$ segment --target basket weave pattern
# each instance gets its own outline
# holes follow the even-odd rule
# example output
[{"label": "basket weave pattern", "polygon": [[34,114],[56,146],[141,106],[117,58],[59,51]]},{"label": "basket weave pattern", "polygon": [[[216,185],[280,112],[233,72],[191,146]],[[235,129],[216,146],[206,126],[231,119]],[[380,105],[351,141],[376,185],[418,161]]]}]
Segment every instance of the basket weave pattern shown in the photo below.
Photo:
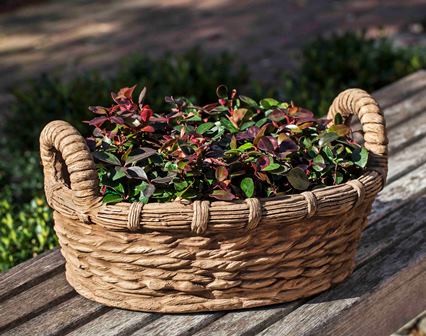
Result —
[{"label": "basket weave pattern", "polygon": [[83,137],[68,123],[61,121],[50,122],[43,130],[40,139],[41,156],[45,175],[45,191],[49,204],[54,210],[55,227],[66,263],[66,276],[71,285],[83,296],[111,306],[135,310],[163,312],[187,312],[245,308],[289,301],[321,292],[349,276],[353,270],[356,249],[374,198],[383,186],[387,171],[387,142],[384,118],[376,101],[363,90],[349,89],[340,94],[330,107],[329,118],[340,112],[348,125],[353,114],[359,118],[363,129],[366,148],[370,151],[368,170],[359,178],[341,185],[323,188],[294,195],[262,199],[251,198],[244,201],[226,202],[203,201],[142,204],[134,203],[103,204],[99,194],[99,183],[94,163]]}]

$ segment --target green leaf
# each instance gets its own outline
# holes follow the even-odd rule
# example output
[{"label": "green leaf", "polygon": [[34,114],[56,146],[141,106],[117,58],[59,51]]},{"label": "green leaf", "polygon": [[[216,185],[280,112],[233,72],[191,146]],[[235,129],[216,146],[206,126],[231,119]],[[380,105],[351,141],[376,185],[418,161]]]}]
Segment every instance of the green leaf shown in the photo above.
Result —
[{"label": "green leaf", "polygon": [[238,131],[238,129],[227,119],[222,117],[220,120],[221,124],[229,131],[232,133],[237,133]]},{"label": "green leaf", "polygon": [[280,164],[276,163],[272,163],[270,164],[261,170],[264,171],[270,171],[275,170],[281,167]]},{"label": "green leaf", "polygon": [[341,174],[343,173],[337,172],[335,176],[335,184],[341,184],[344,180],[344,176]]},{"label": "green leaf", "polygon": [[144,192],[147,188],[148,187],[148,183],[144,181],[142,181],[139,185],[135,186],[134,189],[135,194],[139,194]]},{"label": "green leaf", "polygon": [[246,121],[248,122],[244,122],[240,127],[240,130],[243,131],[252,126],[256,124],[255,123],[254,121]]},{"label": "green leaf", "polygon": [[251,98],[246,96],[240,95],[239,97],[241,101],[242,101],[248,105],[252,107],[253,107],[257,108],[258,106],[257,102]]},{"label": "green leaf", "polygon": [[125,176],[126,174],[126,169],[122,167],[115,167],[116,172],[115,173],[112,179],[114,180],[112,181],[115,181]]},{"label": "green leaf", "polygon": [[166,162],[164,166],[164,168],[168,171],[177,171],[178,169],[178,165],[176,163],[172,162]]},{"label": "green leaf", "polygon": [[363,168],[367,165],[368,159],[368,150],[364,147],[360,148],[358,148],[353,151],[352,153],[352,157],[353,161],[355,164],[356,165],[362,168]]},{"label": "green leaf", "polygon": [[325,166],[325,162],[324,158],[320,155],[317,155],[313,160],[314,166],[313,164],[313,169],[318,172],[324,170]]},{"label": "green leaf", "polygon": [[252,148],[255,146],[251,143],[246,143],[238,147],[238,150],[243,151],[247,150],[248,149]]},{"label": "green leaf", "polygon": [[321,155],[317,155],[313,160],[314,163],[320,163],[324,164],[325,163],[324,159]]},{"label": "green leaf", "polygon": [[212,122],[208,122],[206,123],[200,124],[197,128],[197,133],[199,134],[203,134],[212,128],[215,124]]},{"label": "green leaf", "polygon": [[332,150],[329,146],[325,146],[322,150],[323,152],[327,157],[330,161],[334,161],[335,158]]},{"label": "green leaf", "polygon": [[188,186],[188,182],[184,180],[182,181],[178,181],[174,182],[175,189],[178,191],[181,191],[187,188]]},{"label": "green leaf", "polygon": [[115,194],[106,194],[103,198],[103,202],[106,203],[114,203],[121,202],[123,199],[121,195]]},{"label": "green leaf", "polygon": [[202,121],[202,118],[200,116],[196,115],[194,115],[194,116],[186,120],[191,121]]},{"label": "green leaf", "polygon": [[308,137],[303,137],[302,142],[303,146],[308,149],[310,149],[312,146],[312,140]]},{"label": "green leaf", "polygon": [[265,98],[260,101],[260,103],[261,107],[265,109],[270,109],[268,108],[274,107],[280,104],[279,101],[276,100],[272,98]]},{"label": "green leaf", "polygon": [[287,109],[289,106],[289,104],[285,102],[283,102],[279,104],[278,107],[283,109]]},{"label": "green leaf", "polygon": [[350,132],[350,128],[344,124],[336,124],[338,125],[334,125],[328,128],[328,132],[336,133],[337,135],[342,137],[348,135]]},{"label": "green leaf", "polygon": [[121,194],[125,194],[125,192],[123,184],[120,183],[114,187],[114,190],[120,193]]},{"label": "green leaf", "polygon": [[338,139],[339,137],[336,133],[332,132],[324,132],[326,133],[322,133],[319,137],[319,146],[321,146],[321,147],[330,143]]},{"label": "green leaf", "polygon": [[252,179],[253,178],[247,177],[241,181],[240,186],[242,190],[246,196],[248,198],[252,197],[254,193],[254,183]]},{"label": "green leaf", "polygon": [[340,113],[336,113],[336,114],[334,118],[334,124],[337,125],[343,124],[343,119],[341,114]]},{"label": "green leaf", "polygon": [[121,163],[119,159],[114,155],[110,153],[106,152],[102,152],[96,151],[97,152],[92,152],[92,155],[97,159],[104,162],[118,166],[121,166]]},{"label": "green leaf", "polygon": [[264,117],[266,118],[263,118],[258,121],[257,121],[255,125],[258,127],[260,127],[264,125],[268,120],[268,118]]},{"label": "green leaf", "polygon": [[308,178],[305,173],[302,169],[298,167],[294,167],[288,172],[287,177],[289,182],[292,186],[294,188],[298,190],[305,190],[309,188],[310,184]]}]

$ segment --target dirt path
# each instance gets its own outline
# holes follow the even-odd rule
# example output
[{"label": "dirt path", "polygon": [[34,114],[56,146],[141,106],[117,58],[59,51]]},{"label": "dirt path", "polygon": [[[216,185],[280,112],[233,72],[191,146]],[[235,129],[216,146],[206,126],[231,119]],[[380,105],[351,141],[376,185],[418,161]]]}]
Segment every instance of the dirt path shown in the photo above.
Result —
[{"label": "dirt path", "polygon": [[55,69],[71,73],[91,68],[101,68],[114,69],[116,61],[126,54],[136,52],[159,54],[166,50],[180,50],[197,44],[212,52],[225,49],[238,53],[250,66],[256,78],[271,79],[278,68],[295,66],[297,52],[303,44],[317,34],[326,34],[332,31],[365,28],[373,30],[383,26],[388,34],[394,34],[409,22],[420,20],[426,16],[426,0],[348,1],[305,0],[249,0],[245,1],[227,0],[127,0],[113,1],[61,0],[31,5],[0,15],[0,93],[24,79]]}]

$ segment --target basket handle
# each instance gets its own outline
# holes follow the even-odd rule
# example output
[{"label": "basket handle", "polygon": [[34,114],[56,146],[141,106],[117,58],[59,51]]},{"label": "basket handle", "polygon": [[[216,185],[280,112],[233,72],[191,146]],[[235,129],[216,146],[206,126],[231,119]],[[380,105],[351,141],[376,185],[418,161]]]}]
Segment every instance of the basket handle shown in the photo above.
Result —
[{"label": "basket handle", "polygon": [[40,135],[40,154],[44,172],[45,182],[45,189],[49,204],[51,205],[51,192],[58,183],[69,187],[72,191],[72,201],[78,209],[80,213],[86,213],[100,200],[99,195],[99,183],[98,176],[92,156],[84,138],[74,127],[67,122],[58,120],[51,122],[45,126]]},{"label": "basket handle", "polygon": [[360,121],[362,128],[364,140],[364,145],[370,153],[369,158],[368,167],[380,173],[383,179],[383,186],[386,180],[388,166],[387,157],[388,151],[387,146],[388,142],[386,130],[386,125],[384,117],[380,107],[376,100],[369,94],[365,91],[360,89],[347,89],[339,94],[334,100],[329,109],[327,118],[332,120],[331,125],[333,124],[334,118],[337,113],[341,114],[346,125],[350,126],[352,116],[355,115]]}]

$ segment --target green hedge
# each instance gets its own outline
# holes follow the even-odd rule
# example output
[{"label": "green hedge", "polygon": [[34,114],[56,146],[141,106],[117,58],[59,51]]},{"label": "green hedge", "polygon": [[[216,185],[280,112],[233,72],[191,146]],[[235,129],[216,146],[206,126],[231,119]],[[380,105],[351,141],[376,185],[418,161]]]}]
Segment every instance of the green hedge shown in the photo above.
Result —
[{"label": "green hedge", "polygon": [[336,35],[329,38],[319,38],[308,44],[303,48],[300,68],[297,74],[292,76],[283,73],[281,92],[284,92],[285,96],[321,115],[325,114],[337,93],[349,87],[359,87],[371,92],[397,80],[415,71],[426,67],[426,50],[417,48],[395,48],[389,40],[383,38],[377,40],[369,39],[360,33],[347,33],[342,36]]},{"label": "green hedge", "polygon": [[291,76],[283,72],[277,89],[251,80],[246,66],[229,54],[208,55],[196,48],[180,55],[167,54],[157,59],[144,56],[131,56],[118,64],[116,72],[110,77],[94,72],[85,73],[65,82],[59,76],[45,75],[13,91],[16,100],[12,107],[11,117],[3,124],[14,126],[3,128],[0,143],[0,228],[0,272],[55,245],[56,241],[52,228],[51,215],[45,204],[41,171],[38,156],[38,137],[41,129],[49,120],[65,118],[87,135],[87,130],[81,122],[91,116],[87,109],[88,105],[110,105],[109,92],[124,86],[138,84],[140,88],[145,85],[151,91],[149,103],[157,110],[163,107],[163,97],[172,94],[198,97],[200,102],[212,100],[217,85],[223,83],[230,87],[243,88],[244,93],[252,96],[274,94],[285,100],[293,100],[296,104],[308,107],[318,114],[324,114],[335,95],[344,88],[356,86],[373,91],[410,73],[426,66],[426,54],[424,50],[405,48],[393,48],[390,42],[384,39],[376,41],[366,39],[362,34],[349,34],[316,40],[304,47],[299,71]]}]

